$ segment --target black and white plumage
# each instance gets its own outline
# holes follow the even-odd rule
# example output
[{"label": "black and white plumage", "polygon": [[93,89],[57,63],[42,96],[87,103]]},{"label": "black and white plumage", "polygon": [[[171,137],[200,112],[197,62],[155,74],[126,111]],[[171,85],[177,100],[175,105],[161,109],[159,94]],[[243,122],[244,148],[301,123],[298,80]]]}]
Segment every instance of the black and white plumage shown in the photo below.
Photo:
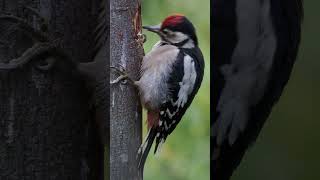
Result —
[{"label": "black and white plumage", "polygon": [[141,146],[138,152],[139,167],[143,168],[147,156],[154,141],[155,141],[155,153],[165,141],[167,137],[175,128],[182,118],[195,96],[201,84],[204,71],[204,62],[202,54],[199,48],[194,28],[190,21],[185,17],[181,15],[174,15],[166,18],[161,25],[143,28],[147,29],[156,33],[162,38],[143,59],[141,70],[141,78],[135,82],[139,90],[141,101],[144,106],[148,111],[148,117],[147,121],[149,130],[147,137]]},{"label": "black and white plumage", "polygon": [[212,173],[217,180],[228,180],[231,176],[233,171],[239,164],[248,146],[255,141],[265,121],[269,115],[274,104],[278,101],[285,86],[288,80],[295,61],[300,40],[300,34],[302,14],[302,4],[301,0],[216,0],[213,4],[213,54],[213,99],[212,103],[213,111],[212,132],[211,137]]}]

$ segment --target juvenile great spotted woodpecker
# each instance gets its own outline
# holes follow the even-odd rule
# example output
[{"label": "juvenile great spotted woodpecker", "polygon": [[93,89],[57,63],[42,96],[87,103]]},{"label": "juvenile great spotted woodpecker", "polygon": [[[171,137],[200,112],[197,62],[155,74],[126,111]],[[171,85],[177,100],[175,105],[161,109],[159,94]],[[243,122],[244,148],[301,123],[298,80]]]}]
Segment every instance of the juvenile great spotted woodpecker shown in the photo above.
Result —
[{"label": "juvenile great spotted woodpecker", "polygon": [[193,100],[202,82],[204,70],[204,61],[202,53],[198,46],[198,42],[195,29],[193,25],[185,16],[176,14],[166,18],[160,25],[152,26],[144,26],[143,28],[159,35],[161,39],[154,46],[150,52],[143,58],[140,79],[133,83],[138,87],[140,94],[140,98],[143,105],[147,110],[147,119],[148,133],[144,141],[138,151],[137,156],[139,163],[139,168],[143,168],[145,161],[153,143],[155,140],[155,153],[165,141],[169,134],[171,134],[180,121]]}]

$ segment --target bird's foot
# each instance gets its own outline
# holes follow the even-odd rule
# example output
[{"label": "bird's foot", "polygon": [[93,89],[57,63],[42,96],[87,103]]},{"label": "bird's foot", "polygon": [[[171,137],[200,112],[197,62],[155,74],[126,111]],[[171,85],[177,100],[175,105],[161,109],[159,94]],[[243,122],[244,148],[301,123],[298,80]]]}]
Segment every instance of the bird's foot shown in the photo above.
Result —
[{"label": "bird's foot", "polygon": [[129,81],[133,84],[135,84],[135,82],[126,72],[124,68],[125,67],[120,66],[120,68],[118,68],[114,66],[110,66],[110,69],[112,69],[117,72],[120,76],[118,76],[115,80],[111,81],[110,80],[110,84],[116,84],[120,82],[123,84],[127,84],[128,80]]},{"label": "bird's foot", "polygon": [[137,36],[137,42],[141,44],[145,43],[147,39],[146,35],[142,33],[138,33]]},{"label": "bird's foot", "polygon": [[120,82],[123,84],[127,84],[127,80],[128,76],[126,75],[122,75],[118,76],[115,80],[109,82],[111,83],[109,84],[116,84]]}]

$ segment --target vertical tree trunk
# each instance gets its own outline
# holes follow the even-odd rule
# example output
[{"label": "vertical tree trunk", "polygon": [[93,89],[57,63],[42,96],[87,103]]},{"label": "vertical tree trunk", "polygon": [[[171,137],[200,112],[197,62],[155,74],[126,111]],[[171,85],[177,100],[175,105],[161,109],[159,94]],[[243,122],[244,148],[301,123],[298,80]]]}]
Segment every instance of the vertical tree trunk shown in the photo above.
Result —
[{"label": "vertical tree trunk", "polygon": [[[136,88],[129,83],[124,85],[120,83],[111,86],[110,103],[110,176],[110,180],[138,180],[142,179],[142,173],[137,170],[136,154],[141,141],[141,108]],[[140,0],[110,0],[110,49],[111,65],[117,67],[122,66],[132,78],[137,78],[141,61],[143,54],[142,44],[139,41],[138,35],[141,31],[140,8]],[[111,79],[117,76],[113,73],[110,74]]]},{"label": "vertical tree trunk", "polygon": [[[40,41],[28,29],[23,30],[12,18],[0,19],[0,127],[0,179],[9,180],[41,180],[50,179],[69,180],[102,179],[101,172],[102,151],[96,128],[94,117],[90,111],[89,95],[83,80],[73,73],[77,69],[69,59],[57,56],[54,52],[47,52],[29,59],[29,63],[12,68],[12,63],[21,63],[15,59],[20,60],[28,54],[33,53],[31,47]],[[4,12],[12,16],[16,16],[28,22],[34,28],[39,30],[41,26],[37,12],[48,22],[49,43],[59,42],[60,48],[76,61],[87,61],[92,58],[91,39],[89,35],[94,27],[96,12],[93,5],[96,1],[80,0],[71,0],[67,1],[55,0],[0,0],[1,16]],[[52,59],[56,61],[55,67],[46,70],[36,68],[42,66]],[[104,110],[109,109],[105,106]]]}]

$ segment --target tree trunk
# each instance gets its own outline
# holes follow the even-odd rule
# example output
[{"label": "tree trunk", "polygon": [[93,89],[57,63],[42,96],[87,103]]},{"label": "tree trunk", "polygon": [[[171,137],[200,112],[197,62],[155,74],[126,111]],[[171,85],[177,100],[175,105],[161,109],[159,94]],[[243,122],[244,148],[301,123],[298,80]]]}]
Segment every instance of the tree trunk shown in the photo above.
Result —
[{"label": "tree trunk", "polygon": [[[85,82],[77,75],[76,62],[85,62],[93,58],[96,46],[92,46],[91,35],[97,23],[98,9],[101,4],[100,0],[72,0],[68,1],[52,0],[0,0],[1,17],[0,22],[0,132],[0,179],[9,180],[19,180],[23,179],[38,180],[52,179],[69,180],[102,179],[103,149],[101,142],[101,134],[96,133],[99,126],[96,120],[107,122],[109,116],[101,112],[108,112],[106,93],[102,91],[107,89],[109,82],[105,65],[105,73],[100,73],[107,77],[103,80],[99,76],[100,82],[94,85],[92,91],[87,90]],[[37,48],[37,44],[46,44],[58,44],[58,48],[45,50]],[[31,29],[21,21],[21,19],[30,24]],[[40,22],[48,22],[48,28]],[[93,107],[91,98],[100,98],[94,100]],[[44,17],[44,21],[40,21],[40,17]],[[102,129],[106,131],[107,124]],[[109,50],[104,46],[105,51]]]},{"label": "tree trunk", "polygon": [[[130,83],[124,84],[119,83],[111,86],[110,103],[110,180],[138,180],[142,179],[142,173],[137,170],[136,154],[141,141],[141,106],[139,100],[137,89]],[[136,79],[138,76],[139,69],[143,54],[142,44],[139,39],[139,34],[141,31],[140,6],[140,1],[124,0],[110,0],[110,39],[111,65],[117,67],[122,66],[132,79]],[[115,72],[110,74],[111,79],[115,79],[117,77]]]}]

